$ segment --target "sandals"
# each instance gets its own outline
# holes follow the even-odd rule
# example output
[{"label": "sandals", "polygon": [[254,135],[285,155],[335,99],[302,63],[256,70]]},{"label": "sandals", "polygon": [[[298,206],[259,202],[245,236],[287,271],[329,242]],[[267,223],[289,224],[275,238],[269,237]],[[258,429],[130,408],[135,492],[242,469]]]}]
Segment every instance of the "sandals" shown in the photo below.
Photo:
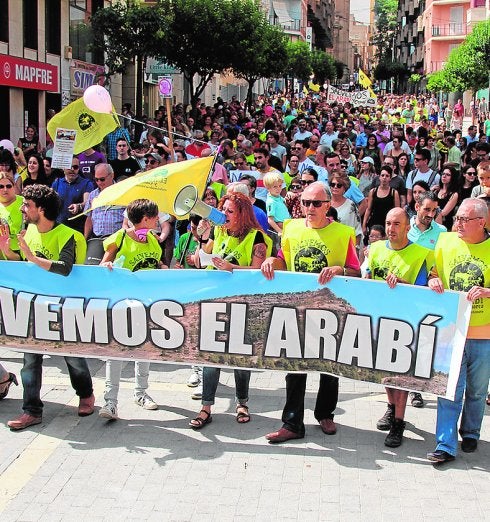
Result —
[{"label": "sandals", "polygon": [[[248,406],[242,404],[238,404],[236,408],[236,421],[240,424],[248,423],[251,419]],[[238,411],[240,410],[247,410],[245,411]]]},{"label": "sandals", "polygon": [[7,395],[10,387],[13,382],[18,387],[18,383],[16,375],[10,372],[9,371],[9,376],[7,380],[0,382],[0,386],[5,385],[4,389],[0,394],[0,400],[4,399]]},{"label": "sandals", "polygon": [[[203,428],[206,424],[208,424],[212,422],[212,418],[211,414],[203,409],[202,409],[197,417],[189,422],[189,426],[193,429],[195,430],[199,430]],[[202,417],[201,414],[205,414],[206,416],[207,417]]]}]

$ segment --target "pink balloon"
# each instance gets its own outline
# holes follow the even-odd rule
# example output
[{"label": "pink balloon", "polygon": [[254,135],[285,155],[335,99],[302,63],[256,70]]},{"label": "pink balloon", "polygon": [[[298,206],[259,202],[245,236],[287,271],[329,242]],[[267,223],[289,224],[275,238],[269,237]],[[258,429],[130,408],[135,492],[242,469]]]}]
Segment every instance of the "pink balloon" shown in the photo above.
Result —
[{"label": "pink balloon", "polygon": [[264,112],[267,117],[270,117],[273,113],[274,111],[272,106],[268,105],[264,108]]},{"label": "pink balloon", "polygon": [[112,111],[112,102],[111,97],[108,91],[103,87],[99,85],[92,85],[85,90],[83,97],[84,102],[87,107],[91,110],[95,112],[110,114]]}]

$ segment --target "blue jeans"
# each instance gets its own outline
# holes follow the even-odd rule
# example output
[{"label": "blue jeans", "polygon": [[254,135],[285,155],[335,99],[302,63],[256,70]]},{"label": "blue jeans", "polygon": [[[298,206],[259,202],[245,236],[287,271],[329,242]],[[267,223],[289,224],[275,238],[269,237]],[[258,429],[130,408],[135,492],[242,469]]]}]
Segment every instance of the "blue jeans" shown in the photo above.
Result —
[{"label": "blue jeans", "polygon": [[[457,452],[458,434],[457,427],[458,419],[462,410],[460,429],[460,435],[464,438],[473,438],[478,440],[480,436],[480,431],[485,409],[485,403],[490,375],[490,340],[482,339],[467,339],[465,346],[461,365],[461,369],[456,388],[455,400],[451,401],[438,397],[436,434],[437,450],[443,450],[456,457]],[[465,397],[463,405],[463,393]]]},{"label": "blue jeans", "polygon": [[[215,401],[215,397],[220,375],[220,368],[210,367],[203,367],[203,381],[202,404],[205,405],[213,405]],[[239,370],[235,369],[234,372],[236,395],[236,400],[238,404],[246,404],[248,400],[249,384],[251,374],[250,370]]]},{"label": "blue jeans", "polygon": [[[118,400],[117,400],[121,376],[122,368],[126,361],[118,360],[112,360],[108,359],[106,362],[106,375],[105,392],[104,397],[105,401],[111,401],[117,404]],[[134,396],[138,398],[144,395],[148,387],[148,382],[150,363],[141,361],[135,361],[135,379]]]},{"label": "blue jeans", "polygon": [[[29,414],[37,417],[42,416],[43,408],[43,402],[41,401],[40,394],[42,383],[42,370],[43,354],[24,353],[24,364],[21,373],[21,377],[23,385],[23,410]],[[64,357],[66,362],[72,386],[80,398],[87,398],[91,396],[93,392],[92,380],[86,359],[75,357]]]}]

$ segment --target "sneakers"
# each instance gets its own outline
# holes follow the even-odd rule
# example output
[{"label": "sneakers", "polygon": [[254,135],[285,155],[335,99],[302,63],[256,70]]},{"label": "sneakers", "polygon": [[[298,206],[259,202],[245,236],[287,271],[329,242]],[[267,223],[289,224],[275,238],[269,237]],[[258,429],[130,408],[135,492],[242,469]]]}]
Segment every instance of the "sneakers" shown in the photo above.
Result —
[{"label": "sneakers", "polygon": [[392,424],[389,432],[384,442],[385,446],[393,448],[399,447],[402,443],[403,439],[403,434],[406,424],[403,419],[399,419],[395,418]]},{"label": "sneakers", "polygon": [[94,413],[94,412],[95,397],[93,393],[90,397],[84,398],[80,398],[78,410],[78,415],[81,417],[88,416]]},{"label": "sneakers", "polygon": [[195,391],[191,394],[191,398],[197,400],[198,400],[202,399],[203,387],[201,382],[195,389]]},{"label": "sneakers", "polygon": [[192,372],[189,377],[187,381],[187,386],[192,387],[196,387],[201,383],[202,379],[202,368],[196,366],[192,368]]},{"label": "sneakers", "polygon": [[409,395],[411,402],[412,407],[420,408],[424,407],[424,401],[420,393],[416,392],[410,392]]},{"label": "sneakers", "polygon": [[21,430],[34,425],[40,424],[42,422],[42,418],[40,415],[39,417],[31,415],[27,413],[23,413],[22,415],[15,419],[8,421],[8,427],[13,431]]},{"label": "sneakers", "polygon": [[391,404],[388,404],[388,407],[385,413],[377,422],[377,429],[383,431],[389,431],[391,428],[392,424],[394,420],[395,408],[395,406]]},{"label": "sneakers", "polygon": [[111,420],[115,420],[118,419],[117,404],[112,401],[106,401],[105,405],[99,410],[99,416],[103,418]]},{"label": "sneakers", "polygon": [[139,396],[135,396],[134,401],[136,404],[147,410],[157,410],[158,406],[156,402],[146,393],[142,394],[144,395]]}]

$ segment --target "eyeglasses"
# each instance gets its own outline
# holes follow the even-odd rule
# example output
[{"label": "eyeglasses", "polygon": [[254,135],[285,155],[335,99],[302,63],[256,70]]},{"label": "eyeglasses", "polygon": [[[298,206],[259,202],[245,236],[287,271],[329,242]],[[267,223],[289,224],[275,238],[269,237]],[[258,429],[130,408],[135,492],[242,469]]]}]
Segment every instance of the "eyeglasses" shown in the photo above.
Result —
[{"label": "eyeglasses", "polygon": [[244,166],[245,164],[245,162],[236,162],[235,160],[235,166],[240,167]]},{"label": "eyeglasses", "polygon": [[12,189],[13,187],[13,185],[12,184],[9,184],[5,185],[0,185],[0,190],[5,189]]},{"label": "eyeglasses", "polygon": [[103,182],[108,178],[106,177],[102,177],[98,178],[94,177],[95,182]]},{"label": "eyeglasses", "polygon": [[300,185],[295,184],[291,184],[290,187],[291,190],[298,190],[302,188],[302,186]]},{"label": "eyeglasses", "polygon": [[414,160],[415,161],[422,161],[426,158],[415,157]]},{"label": "eyeglasses", "polygon": [[71,170],[79,170],[79,165],[71,165]]},{"label": "eyeglasses", "polygon": [[145,164],[156,164],[157,162],[157,161],[153,159],[151,160],[145,160]]},{"label": "eyeglasses", "polygon": [[474,171],[468,171],[464,174],[472,176],[476,176],[476,172]]},{"label": "eyeglasses", "polygon": [[479,158],[483,158],[487,156],[487,153],[485,152],[481,153],[477,153],[477,155]]},{"label": "eyeglasses", "polygon": [[304,185],[309,185],[315,182],[313,181],[315,180],[300,180],[301,185],[306,186]]},{"label": "eyeglasses", "polygon": [[321,207],[323,203],[327,203],[331,201],[329,200],[308,200],[302,199],[301,202],[302,205],[306,207],[308,207],[311,205],[315,208],[319,208]]},{"label": "eyeglasses", "polygon": [[454,222],[459,223],[466,224],[470,221],[479,219],[483,219],[480,217],[475,217],[471,218],[460,216],[455,216],[454,218]]},{"label": "eyeglasses", "polygon": [[331,188],[340,188],[344,187],[344,185],[340,183],[331,183],[329,184]]}]

